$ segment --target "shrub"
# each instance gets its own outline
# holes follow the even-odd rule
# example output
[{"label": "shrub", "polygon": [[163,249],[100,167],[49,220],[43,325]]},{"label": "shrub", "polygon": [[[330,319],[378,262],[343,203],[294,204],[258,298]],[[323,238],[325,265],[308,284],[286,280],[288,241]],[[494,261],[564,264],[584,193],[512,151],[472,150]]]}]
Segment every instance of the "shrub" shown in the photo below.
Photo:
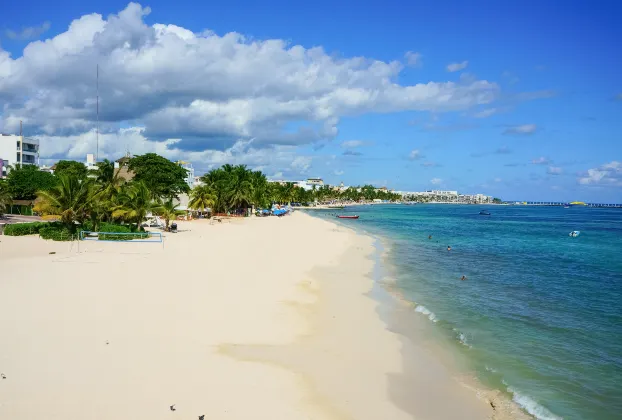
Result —
[{"label": "shrub", "polygon": [[[99,232],[109,232],[105,234],[99,234],[98,237],[101,240],[108,240],[121,241],[137,239],[144,239],[148,238],[148,233],[144,232],[134,232],[131,236],[126,233],[132,233],[132,228],[128,225],[122,225],[103,222],[99,228]],[[90,226],[90,223],[85,223],[83,227],[85,229]],[[122,235],[116,235],[113,233],[125,233]]]},{"label": "shrub", "polygon": [[34,222],[30,223],[24,223],[10,224],[5,226],[4,230],[4,234],[8,236],[22,236],[35,234],[39,234],[40,230],[41,229],[46,227],[50,224],[41,222]]},{"label": "shrub", "polygon": [[58,241],[69,241],[73,239],[77,234],[73,233],[64,226],[60,224],[49,224],[48,226],[44,227],[39,230],[39,234],[42,239]]}]

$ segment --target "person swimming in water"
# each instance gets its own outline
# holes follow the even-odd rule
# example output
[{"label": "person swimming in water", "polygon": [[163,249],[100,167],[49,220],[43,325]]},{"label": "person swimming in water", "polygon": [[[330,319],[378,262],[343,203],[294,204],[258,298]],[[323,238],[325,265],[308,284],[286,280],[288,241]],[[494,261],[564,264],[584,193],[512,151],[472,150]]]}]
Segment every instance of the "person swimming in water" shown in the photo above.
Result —
[{"label": "person swimming in water", "polygon": [[447,251],[451,251],[451,246],[447,246]]},{"label": "person swimming in water", "polygon": [[461,279],[459,280],[463,281],[467,279],[465,275],[462,275]]},{"label": "person swimming in water", "polygon": [[432,235],[429,235],[428,238],[430,241],[432,239]]}]

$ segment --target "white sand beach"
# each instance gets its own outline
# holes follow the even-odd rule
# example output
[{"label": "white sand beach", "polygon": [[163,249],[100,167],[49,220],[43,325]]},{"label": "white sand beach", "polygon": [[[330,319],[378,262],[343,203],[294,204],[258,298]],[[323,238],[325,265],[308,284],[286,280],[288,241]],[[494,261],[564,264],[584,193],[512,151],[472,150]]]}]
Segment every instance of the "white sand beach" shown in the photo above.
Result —
[{"label": "white sand beach", "polygon": [[372,239],[331,223],[298,212],[289,217],[252,218],[226,223],[211,224],[206,220],[179,223],[180,233],[166,235],[164,244],[82,242],[78,253],[77,244],[47,242],[34,237],[0,237],[0,371],[7,379],[0,379],[0,420],[45,420],[195,419],[265,419],[274,420],[321,419],[485,419],[494,416],[490,404],[459,383],[434,356],[413,344],[408,352],[418,363],[405,372],[402,339],[388,330],[377,314],[377,303],[368,296],[373,284]]}]

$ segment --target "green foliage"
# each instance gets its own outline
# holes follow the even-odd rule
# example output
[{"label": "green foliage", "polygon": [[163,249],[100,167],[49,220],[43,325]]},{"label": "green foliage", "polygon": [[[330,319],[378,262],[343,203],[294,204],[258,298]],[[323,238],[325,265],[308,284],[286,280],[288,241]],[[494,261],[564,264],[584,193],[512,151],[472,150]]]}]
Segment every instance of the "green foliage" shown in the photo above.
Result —
[{"label": "green foliage", "polygon": [[497,204],[501,204],[502,202],[503,201],[499,198],[495,198],[497,197],[493,198],[493,203]]},{"label": "green foliage", "polygon": [[119,176],[120,168],[114,168],[114,162],[109,161],[107,158],[102,161],[97,163],[97,169],[95,173],[96,177],[96,181],[100,189],[107,198],[111,198],[111,196],[118,192],[121,186],[125,181]]},{"label": "green foliage", "polygon": [[155,207],[153,210],[154,213],[164,218],[165,222],[165,226],[168,231],[170,220],[175,218],[176,216],[185,213],[176,209],[177,205],[174,203],[173,199],[169,199]]},{"label": "green foliage", "polygon": [[77,238],[77,233],[72,231],[66,226],[62,224],[58,223],[49,223],[48,225],[39,229],[39,234],[41,238],[46,240],[63,241],[69,241]]},{"label": "green foliage", "polygon": [[61,220],[69,230],[75,231],[75,222],[81,223],[86,220],[93,196],[92,191],[92,181],[84,179],[80,179],[73,175],[60,175],[58,178],[58,185],[47,191],[40,191],[38,194],[39,198],[36,208],[43,213],[51,215],[57,215],[61,217]]},{"label": "green foliage", "polygon": [[145,232],[134,232],[128,235],[126,234],[122,235],[118,234],[117,235],[113,234],[99,234],[98,236],[100,240],[124,241],[131,240],[146,239],[149,237],[149,233]]},{"label": "green foliage", "polygon": [[0,179],[0,215],[4,214],[4,213],[10,204],[12,203],[12,199],[11,194],[9,190],[7,182],[4,180]]},{"label": "green foliage", "polygon": [[35,234],[39,234],[40,229],[47,227],[50,223],[42,222],[33,222],[31,223],[23,223],[9,224],[4,227],[4,234],[8,236],[23,236]]},{"label": "green foliage", "polygon": [[57,163],[56,163],[54,172],[56,176],[64,175],[69,176],[74,176],[80,179],[85,179],[87,176],[88,170],[84,164],[80,162],[74,161],[65,160],[61,160]]},{"label": "green foliage", "polygon": [[123,186],[114,200],[116,204],[113,208],[112,217],[117,220],[122,220],[136,224],[136,228],[139,229],[142,222],[147,214],[158,206],[152,199],[152,194],[144,182],[132,182]]},{"label": "green foliage", "polygon": [[133,157],[129,162],[128,169],[135,174],[134,181],[143,183],[151,193],[153,198],[167,197],[168,198],[176,197],[180,194],[189,192],[190,190],[185,180],[187,173],[185,169],[165,158],[154,153],[147,153],[147,154]]},{"label": "green foliage", "polygon": [[104,240],[111,240],[120,241],[138,239],[144,239],[148,238],[148,233],[144,232],[135,232],[131,235],[123,234],[125,235],[116,235],[113,233],[132,233],[132,229],[128,226],[109,223],[105,223],[100,226],[101,232],[111,232],[104,234],[99,234],[99,239]]},{"label": "green foliage", "polygon": [[205,191],[209,191],[214,195],[213,204],[215,212],[228,212],[248,208],[253,205],[258,206],[268,205],[270,200],[267,193],[268,189],[268,184],[264,174],[258,171],[249,170],[245,165],[240,165],[234,166],[226,164],[220,168],[212,170],[201,178],[204,185]]},{"label": "green foliage", "polygon": [[10,170],[7,179],[8,190],[14,200],[34,200],[37,196],[37,191],[45,191],[49,190],[55,186],[57,182],[57,178],[53,175],[47,172],[40,171],[35,165],[24,165],[18,166]]},{"label": "green foliage", "polygon": [[201,212],[208,208],[211,209],[214,205],[217,198],[215,193],[210,186],[206,185],[201,185],[196,187],[191,191],[190,196],[189,207],[196,210],[201,211]]}]

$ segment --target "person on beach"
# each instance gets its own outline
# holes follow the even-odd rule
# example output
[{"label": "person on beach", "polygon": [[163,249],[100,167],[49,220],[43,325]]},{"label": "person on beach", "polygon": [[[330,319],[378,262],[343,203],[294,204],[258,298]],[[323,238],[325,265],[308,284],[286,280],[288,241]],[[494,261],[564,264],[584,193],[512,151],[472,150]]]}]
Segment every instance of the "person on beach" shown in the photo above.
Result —
[{"label": "person on beach", "polygon": [[451,246],[447,246],[447,251],[451,251]]}]

